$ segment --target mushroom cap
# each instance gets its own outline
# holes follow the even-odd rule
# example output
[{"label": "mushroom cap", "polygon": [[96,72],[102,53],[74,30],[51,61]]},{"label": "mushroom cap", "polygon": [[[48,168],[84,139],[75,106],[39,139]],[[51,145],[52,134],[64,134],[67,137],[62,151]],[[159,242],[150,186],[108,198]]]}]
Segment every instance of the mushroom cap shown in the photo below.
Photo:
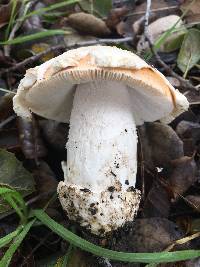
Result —
[{"label": "mushroom cap", "polygon": [[61,55],[50,60],[37,67],[27,70],[25,77],[20,82],[16,96],[14,98],[14,110],[20,116],[31,120],[31,111],[46,118],[62,122],[69,122],[72,106],[74,93],[78,84],[101,80],[112,81],[117,81],[126,85],[129,91],[131,99],[134,117],[137,125],[141,125],[145,121],[154,121],[160,119],[168,123],[181,113],[188,109],[189,104],[185,96],[184,96],[170,84],[166,78],[157,70],[151,67],[139,57],[131,52],[114,47],[106,46],[90,46],[71,50],[66,52]]}]

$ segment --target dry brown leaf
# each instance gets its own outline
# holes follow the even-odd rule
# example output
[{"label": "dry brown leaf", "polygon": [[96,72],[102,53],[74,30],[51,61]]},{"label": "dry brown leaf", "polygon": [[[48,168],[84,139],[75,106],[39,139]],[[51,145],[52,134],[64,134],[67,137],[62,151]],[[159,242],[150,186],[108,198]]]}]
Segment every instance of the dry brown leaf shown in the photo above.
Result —
[{"label": "dry brown leaf", "polygon": [[172,160],[183,156],[183,143],[177,135],[175,131],[169,126],[161,123],[156,122],[154,123],[146,123],[144,126],[140,127],[139,136],[141,143],[141,147],[143,154],[145,165],[151,168],[159,167],[163,167],[169,165]]},{"label": "dry brown leaf", "polygon": [[185,0],[183,4],[181,5],[181,9],[183,12],[187,9],[189,8],[189,10],[186,15],[185,18],[187,21],[188,22],[199,22],[200,20],[200,1],[198,0],[195,1],[191,0]]},{"label": "dry brown leaf", "polygon": [[[153,218],[136,219],[128,230],[127,232],[122,232],[113,248],[115,250],[121,251],[140,252],[154,252],[163,250],[174,242],[174,241],[184,237],[183,233],[179,230],[176,224],[164,218],[155,217]],[[183,246],[188,246],[188,243]]]},{"label": "dry brown leaf", "polygon": [[178,159],[172,161],[172,167],[173,169],[171,174],[169,178],[169,182],[172,192],[173,192],[174,200],[176,200],[187,191],[192,184],[197,181],[197,175],[196,177],[197,167],[193,157],[189,157],[185,156]]},{"label": "dry brown leaf", "polygon": [[66,151],[65,147],[67,142],[67,138],[68,134],[69,126],[68,124],[60,123],[57,122],[52,120],[42,120],[38,122],[40,123],[39,124],[46,142],[52,147],[57,150],[64,151]]},{"label": "dry brown leaf", "polygon": [[187,121],[183,120],[179,122],[176,128],[176,131],[179,136],[182,140],[184,144],[184,149],[185,155],[190,156],[191,156],[195,153],[194,152],[198,147],[198,146],[200,139],[200,124],[195,122]]},{"label": "dry brown leaf", "polygon": [[18,123],[19,135],[21,146],[21,148],[24,154],[27,159],[33,159],[38,160],[38,158],[43,157],[45,156],[47,152],[43,142],[41,138],[39,129],[36,121],[33,117],[32,121],[28,121],[20,117],[18,117]]},{"label": "dry brown leaf", "polygon": [[143,209],[143,213],[145,217],[162,217],[166,218],[169,216],[170,206],[171,205],[169,193],[167,192],[166,187],[165,187],[158,181],[154,181],[154,182],[149,192],[145,201]]},{"label": "dry brown leaf", "polygon": [[68,17],[68,21],[70,26],[78,31],[83,34],[88,34],[100,37],[102,37],[106,36],[110,34],[110,31],[103,20],[94,16],[95,15],[85,13],[83,12],[79,12],[81,13],[76,13],[72,14]]},{"label": "dry brown leaf", "polygon": [[106,20],[106,25],[110,28],[108,29],[115,30],[116,30],[117,27],[121,27],[118,24],[121,22],[123,17],[128,13],[129,9],[126,6],[122,6],[124,7],[112,9],[109,14]]}]

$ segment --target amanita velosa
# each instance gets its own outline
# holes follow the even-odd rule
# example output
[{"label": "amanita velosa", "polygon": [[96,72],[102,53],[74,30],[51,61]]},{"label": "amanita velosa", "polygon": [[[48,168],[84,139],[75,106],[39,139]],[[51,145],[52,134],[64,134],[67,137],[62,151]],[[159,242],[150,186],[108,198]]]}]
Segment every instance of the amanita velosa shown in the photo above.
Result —
[{"label": "amanita velosa", "polygon": [[61,55],[52,59],[37,67],[27,70],[25,77],[21,81],[17,93],[14,99],[14,110],[20,116],[30,120],[32,112],[49,119],[61,122],[70,122],[69,138],[66,145],[67,151],[67,162],[62,163],[65,181],[58,184],[58,195],[63,208],[67,213],[69,218],[76,221],[96,235],[103,235],[110,231],[116,230],[127,222],[132,221],[138,209],[140,200],[140,191],[135,188],[137,168],[137,138],[136,125],[142,125],[145,121],[150,122],[161,119],[167,123],[171,121],[183,111],[188,109],[188,101],[179,91],[174,89],[165,77],[158,71],[150,66],[133,53],[113,47],[105,46],[89,46],[68,51]]}]

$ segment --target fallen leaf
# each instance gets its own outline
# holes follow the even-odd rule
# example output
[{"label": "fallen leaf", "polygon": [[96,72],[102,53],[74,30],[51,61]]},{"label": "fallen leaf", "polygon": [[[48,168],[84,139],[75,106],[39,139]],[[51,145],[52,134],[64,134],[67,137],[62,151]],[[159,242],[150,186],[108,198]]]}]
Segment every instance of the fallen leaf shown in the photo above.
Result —
[{"label": "fallen leaf", "polygon": [[106,36],[110,34],[110,31],[103,20],[94,16],[95,15],[84,13],[85,12],[81,12],[79,13],[75,13],[68,16],[68,21],[70,26],[78,31],[83,34],[83,33],[92,35],[100,37]]},{"label": "fallen leaf", "polygon": [[[31,46],[31,51],[35,54],[37,54],[45,51],[50,48],[50,45],[46,43],[36,43]],[[40,59],[43,62],[47,61],[56,56],[55,55],[53,52],[51,52],[46,54]]]},{"label": "fallen leaf", "polygon": [[162,217],[167,218],[169,215],[170,208],[171,204],[169,195],[166,189],[159,181],[155,180],[145,200],[143,209],[143,213],[145,217]]},{"label": "fallen leaf", "polygon": [[190,29],[186,35],[185,36],[182,44],[179,53],[177,60],[177,64],[179,68],[183,73],[187,73],[200,59],[200,31],[196,29]]},{"label": "fallen leaf", "polygon": [[37,208],[45,206],[45,204],[52,195],[52,193],[54,193],[56,192],[58,183],[55,175],[47,163],[43,161],[40,161],[39,165],[33,172],[34,179],[36,184],[35,186],[39,194],[43,194],[44,196],[38,201],[37,202]]},{"label": "fallen leaf", "polygon": [[122,21],[122,18],[128,13],[129,9],[125,6],[124,6],[120,8],[115,8],[110,11],[108,16],[106,20],[106,25],[112,30],[117,30],[117,26],[118,28],[118,34],[119,32],[119,26],[120,28],[119,23],[123,22]]},{"label": "fallen leaf", "polygon": [[37,161],[38,158],[43,157],[47,154],[47,152],[43,142],[41,138],[40,133],[36,119],[32,118],[32,121],[28,121],[20,117],[17,118],[18,122],[19,135],[21,146],[21,148],[24,154],[27,159],[34,159]]},{"label": "fallen leaf", "polygon": [[[32,175],[23,167],[22,163],[18,160],[17,159],[14,154],[2,149],[0,149],[0,177],[1,185],[7,186],[16,190],[22,193],[23,196],[26,196],[30,194],[35,191],[35,183]],[[0,207],[0,213],[2,213],[8,210],[10,208],[3,202],[1,202]]]},{"label": "fallen leaf", "polygon": [[81,0],[79,4],[83,10],[93,14],[93,13],[102,16],[100,17],[104,17],[107,16],[112,7],[112,0],[100,0],[102,1],[96,0]]},{"label": "fallen leaf", "polygon": [[[185,0],[183,4],[182,3],[181,8],[182,12],[186,11],[187,9],[188,11],[186,14],[185,18],[187,21],[188,22],[198,22],[199,24],[200,18],[200,1],[198,0],[195,1],[191,0]],[[189,10],[188,9],[189,7]]]},{"label": "fallen leaf", "polygon": [[[120,235],[116,241],[116,245],[113,246],[112,249],[120,251],[141,252],[154,252],[163,250],[174,242],[174,241],[184,237],[184,235],[181,230],[179,230],[178,226],[174,223],[164,218],[155,217],[151,218],[135,219],[128,230],[128,227],[126,232],[125,229]],[[188,243],[183,246],[178,246],[179,249],[188,246]]]},{"label": "fallen leaf", "polygon": [[[160,48],[160,51],[169,52],[173,51],[180,47],[181,44],[185,33],[186,33],[186,30],[183,25],[183,22],[179,16],[173,15],[168,15],[170,16],[163,17],[156,20],[148,25],[147,30],[149,38],[153,44],[158,40],[161,35],[170,29],[179,21],[174,30],[170,35],[164,42]],[[144,35],[142,35],[137,45],[137,51],[141,52],[142,51],[148,49],[149,49],[149,45]]]},{"label": "fallen leaf", "polygon": [[41,130],[46,142],[51,145],[54,149],[62,151],[66,151],[65,145],[66,146],[69,128],[69,125],[65,123],[61,123],[51,120],[40,120],[39,123]]},{"label": "fallen leaf", "polygon": [[141,143],[141,148],[143,152],[144,162],[148,167],[153,168],[158,167],[162,167],[166,166],[170,164],[171,160],[182,157],[183,155],[183,143],[174,130],[169,126],[158,122],[153,123],[147,123],[139,128],[139,136]]},{"label": "fallen leaf", "polygon": [[197,177],[196,173],[197,171],[197,167],[193,157],[189,157],[185,156],[178,159],[172,161],[172,171],[168,181],[173,193],[174,199],[175,200],[176,200],[187,191],[192,184],[197,181]]},{"label": "fallen leaf", "polygon": [[200,125],[199,123],[188,121],[182,120],[177,124],[176,129],[176,131],[179,136],[182,140],[184,144],[184,151],[185,155],[190,156],[191,156],[195,153],[194,152],[198,147],[198,146],[200,139]]}]

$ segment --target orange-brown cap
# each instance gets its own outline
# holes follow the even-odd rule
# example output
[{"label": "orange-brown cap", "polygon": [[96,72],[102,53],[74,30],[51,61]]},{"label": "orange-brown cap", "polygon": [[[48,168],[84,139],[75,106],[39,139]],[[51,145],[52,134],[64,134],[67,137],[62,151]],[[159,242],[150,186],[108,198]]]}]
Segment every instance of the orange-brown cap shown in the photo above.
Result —
[{"label": "orange-brown cap", "polygon": [[189,104],[185,96],[175,89],[161,73],[149,65],[139,57],[131,52],[114,47],[106,46],[89,46],[68,51],[59,56],[52,59],[39,66],[27,70],[25,77],[21,81],[16,95],[14,98],[14,110],[20,116],[30,119],[33,112],[46,118],[62,122],[69,122],[73,99],[77,84],[98,80],[117,81],[126,85],[132,99],[132,108],[136,124],[141,124],[145,121],[154,121],[160,119],[169,122],[181,113],[188,109]]}]

